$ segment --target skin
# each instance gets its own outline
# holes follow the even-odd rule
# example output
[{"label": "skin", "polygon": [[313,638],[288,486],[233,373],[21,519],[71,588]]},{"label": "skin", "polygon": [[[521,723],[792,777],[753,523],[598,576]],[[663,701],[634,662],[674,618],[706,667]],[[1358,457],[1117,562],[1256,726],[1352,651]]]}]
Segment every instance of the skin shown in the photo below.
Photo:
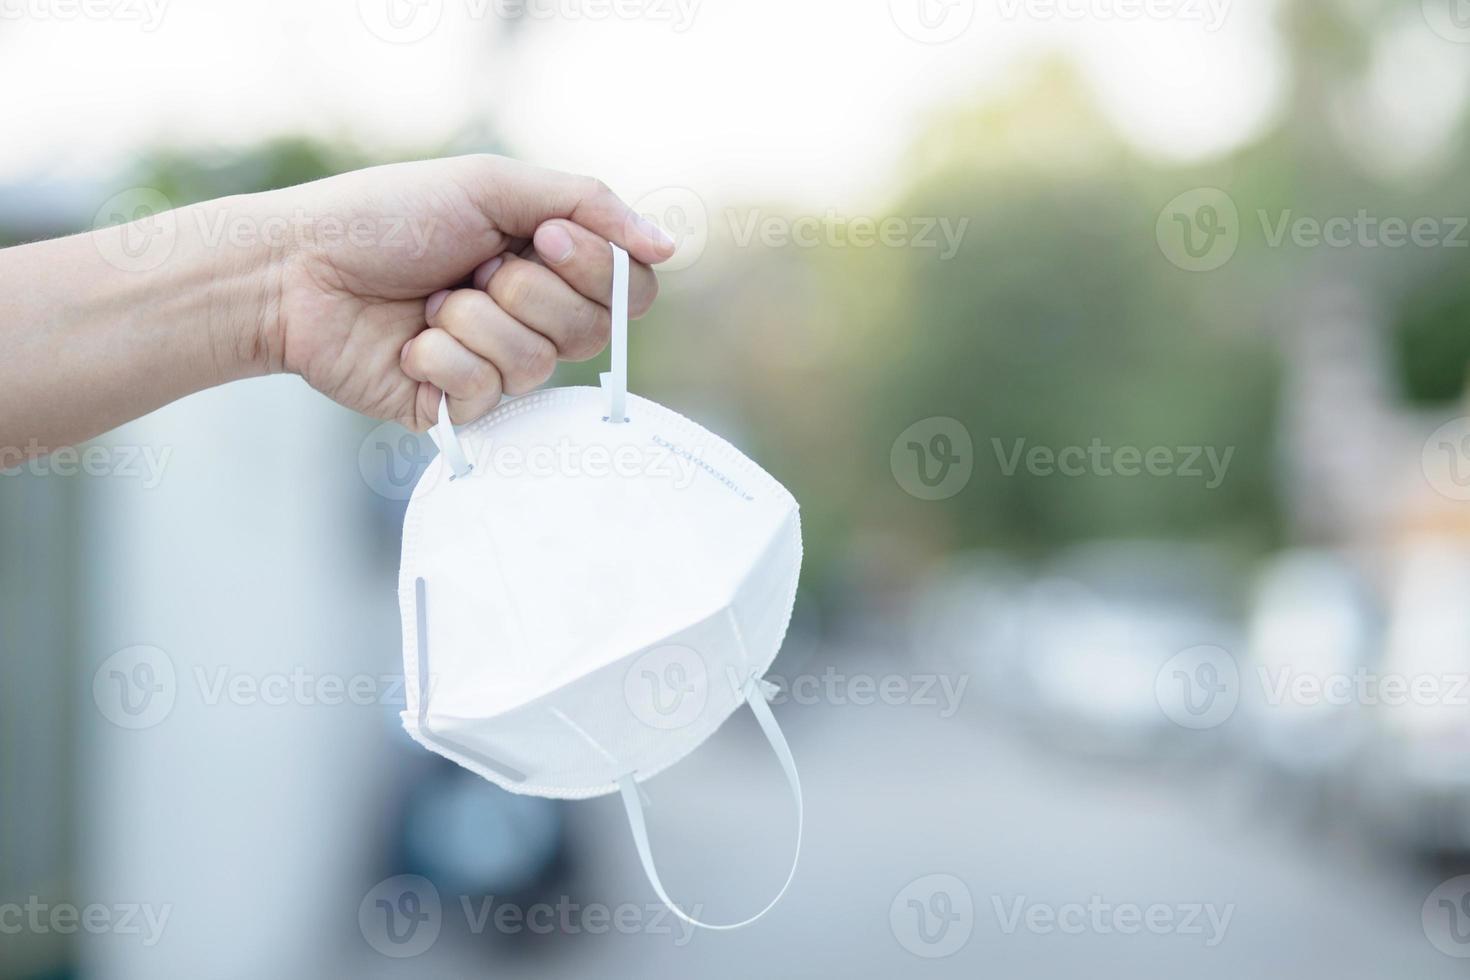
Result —
[{"label": "skin", "polygon": [[194,391],[244,378],[289,371],[348,408],[422,432],[436,421],[441,391],[457,424],[483,415],[505,395],[525,392],[547,381],[558,360],[584,360],[600,353],[610,332],[611,241],[630,252],[630,316],[644,314],[658,293],[652,265],[673,255],[673,243],[597,180],[545,170],[501,157],[476,155],[371,168],[287,189],[212,201],[81,235],[0,250],[0,445],[33,456],[85,440]]}]

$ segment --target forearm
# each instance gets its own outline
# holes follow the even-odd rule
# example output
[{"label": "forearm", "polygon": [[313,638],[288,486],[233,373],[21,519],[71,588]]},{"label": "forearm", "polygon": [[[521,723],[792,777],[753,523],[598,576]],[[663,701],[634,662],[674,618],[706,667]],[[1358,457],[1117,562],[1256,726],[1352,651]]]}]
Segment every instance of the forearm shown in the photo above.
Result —
[{"label": "forearm", "polygon": [[[434,423],[445,398],[454,421],[467,421],[488,411],[505,392],[528,391],[548,379],[558,358],[587,359],[603,347],[610,328],[611,243],[633,256],[628,304],[636,317],[652,302],[658,287],[651,265],[670,258],[676,245],[597,180],[537,168],[491,154],[374,167],[295,187],[209,202],[75,237],[0,251],[0,458],[41,454],[94,436],[202,388],[272,371],[290,371],[347,408],[421,430]],[[142,203],[121,197],[110,206],[129,215]]]},{"label": "forearm", "polygon": [[0,251],[0,447],[34,456],[86,439],[192,392],[243,377],[265,373],[270,362],[263,345],[274,310],[271,250],[210,235],[221,215],[251,212],[261,205],[256,198],[232,198],[153,216],[138,223]]}]

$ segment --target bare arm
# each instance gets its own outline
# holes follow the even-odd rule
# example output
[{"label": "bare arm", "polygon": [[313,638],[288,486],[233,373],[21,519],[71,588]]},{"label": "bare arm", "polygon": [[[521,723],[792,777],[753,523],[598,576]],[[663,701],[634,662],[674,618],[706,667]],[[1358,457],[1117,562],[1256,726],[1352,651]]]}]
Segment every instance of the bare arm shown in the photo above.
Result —
[{"label": "bare arm", "polygon": [[609,326],[610,241],[623,246],[635,259],[629,300],[636,316],[647,310],[658,290],[650,265],[672,254],[671,242],[595,180],[542,170],[499,157],[473,156],[373,168],[289,189],[208,202],[82,235],[0,250],[0,445],[35,455],[86,439],[197,390],[247,377],[289,370],[347,407],[421,430],[434,422],[440,391],[447,392],[456,422],[482,415],[505,393],[520,393],[544,382],[558,359],[585,359],[602,350]]}]

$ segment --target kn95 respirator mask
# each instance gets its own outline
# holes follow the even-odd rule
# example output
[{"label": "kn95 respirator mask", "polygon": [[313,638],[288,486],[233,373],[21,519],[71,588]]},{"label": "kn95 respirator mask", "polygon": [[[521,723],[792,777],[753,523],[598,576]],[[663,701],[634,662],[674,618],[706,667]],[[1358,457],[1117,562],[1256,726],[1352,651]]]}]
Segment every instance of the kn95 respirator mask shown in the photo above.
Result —
[{"label": "kn95 respirator mask", "polygon": [[751,923],[775,906],[795,875],[796,857],[779,892],[763,911],[740,923],[713,926],[689,917],[668,897],[655,870],[638,785],[691,753],[740,707],[748,704],[783,768],[796,802],[798,853],[801,839],[801,790],[793,758],[767,702],[776,689],[762,678],[778,653],[790,620],[802,554],[798,504],[784,487],[727,442],[668,408],[626,392],[628,255],[614,245],[612,366],[599,387],[556,387],[507,400],[474,423],[455,427],[442,399],[433,437],[440,450],[414,489],[404,521],[399,587],[407,700],[402,722],[414,740],[514,793],[576,800],[620,791],[641,862],[656,893],[678,916],[696,925],[726,930]]}]

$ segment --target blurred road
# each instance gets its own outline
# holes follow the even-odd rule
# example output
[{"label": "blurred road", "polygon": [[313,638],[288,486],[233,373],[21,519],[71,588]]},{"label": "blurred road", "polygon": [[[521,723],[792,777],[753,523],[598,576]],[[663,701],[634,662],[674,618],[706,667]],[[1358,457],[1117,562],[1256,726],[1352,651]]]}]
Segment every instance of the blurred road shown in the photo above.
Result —
[{"label": "blurred road", "polygon": [[[802,768],[808,810],[800,873],[784,901],[761,923],[736,933],[690,933],[676,921],[657,921],[616,797],[570,805],[575,852],[572,879],[538,900],[573,905],[570,922],[592,904],[650,906],[637,934],[592,934],[578,926],[543,936],[475,925],[457,897],[445,895],[443,934],[430,951],[399,963],[366,953],[362,968],[371,975],[494,975],[512,967],[518,977],[611,976],[1091,977],[1410,976],[1424,980],[1463,975],[1460,965],[1434,948],[1421,925],[1421,905],[1442,876],[1316,833],[1292,809],[1219,760],[1157,768],[1067,759],[1031,745],[985,721],[986,707],[975,691],[949,719],[933,704],[786,704],[776,707]],[[737,717],[712,743],[648,786],[653,844],[670,891],[682,903],[702,902],[713,921],[732,921],[759,907],[781,879],[791,844],[790,814],[778,773],[749,717]],[[850,652],[838,663],[845,676],[914,676],[924,668]],[[804,669],[819,674],[827,664],[819,659]]]}]

